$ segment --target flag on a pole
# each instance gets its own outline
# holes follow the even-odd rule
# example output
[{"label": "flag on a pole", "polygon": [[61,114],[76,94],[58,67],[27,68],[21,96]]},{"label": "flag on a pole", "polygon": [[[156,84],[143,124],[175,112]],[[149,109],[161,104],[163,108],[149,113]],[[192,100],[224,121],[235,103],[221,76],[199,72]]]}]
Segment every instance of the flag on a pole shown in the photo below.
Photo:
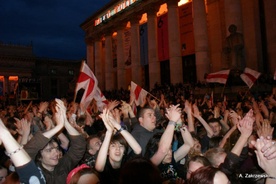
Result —
[{"label": "flag on a pole", "polygon": [[99,88],[98,86],[96,89],[96,91],[94,96],[94,100],[95,99],[97,104],[98,110],[102,112],[104,108],[108,103],[108,101],[103,94]]},{"label": "flag on a pole", "polygon": [[206,78],[206,82],[211,83],[216,83],[214,82],[219,83],[226,84],[230,71],[231,70],[221,70],[221,71],[213,73],[208,74]]},{"label": "flag on a pole", "polygon": [[240,76],[242,80],[246,83],[249,88],[250,89],[258,78],[262,74],[256,71],[246,67],[244,70],[244,71]]},{"label": "flag on a pole", "polygon": [[98,81],[93,73],[87,64],[83,60],[81,67],[80,72],[76,86],[75,95],[76,96],[78,90],[83,89],[84,89],[84,92],[81,100],[80,103],[82,103],[85,109],[86,109],[91,102],[94,96],[98,85]]},{"label": "flag on a pole", "polygon": [[213,90],[212,90],[210,98],[211,104],[212,108],[214,104],[214,99]]},{"label": "flag on a pole", "polygon": [[135,103],[137,106],[143,103],[143,99],[147,96],[148,92],[132,81],[131,82],[131,89],[130,93],[135,95]]}]

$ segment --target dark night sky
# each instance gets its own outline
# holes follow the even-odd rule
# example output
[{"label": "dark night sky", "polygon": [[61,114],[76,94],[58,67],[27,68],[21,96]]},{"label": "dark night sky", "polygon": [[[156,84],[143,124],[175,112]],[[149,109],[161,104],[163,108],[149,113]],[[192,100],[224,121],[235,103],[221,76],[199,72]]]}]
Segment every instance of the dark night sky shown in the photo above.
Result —
[{"label": "dark night sky", "polygon": [[0,0],[0,42],[8,44],[21,45],[28,45],[33,44],[33,48],[34,54],[38,57],[44,57],[61,59],[78,60],[86,57],[86,49],[84,39],[84,31],[80,28],[80,24],[82,23],[90,16],[110,1],[111,0]]}]

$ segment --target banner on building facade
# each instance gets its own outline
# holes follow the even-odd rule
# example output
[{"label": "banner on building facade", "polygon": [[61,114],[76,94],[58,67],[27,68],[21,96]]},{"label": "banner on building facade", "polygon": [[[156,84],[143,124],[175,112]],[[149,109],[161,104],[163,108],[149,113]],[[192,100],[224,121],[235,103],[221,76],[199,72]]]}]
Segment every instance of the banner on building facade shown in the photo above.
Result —
[{"label": "banner on building facade", "polygon": [[140,53],[141,65],[143,66],[148,65],[148,36],[147,23],[140,25],[139,29],[140,39]]},{"label": "banner on building facade", "polygon": [[185,56],[190,55],[195,53],[195,47],[194,34],[193,21],[192,2],[188,3],[187,3],[179,7],[179,20],[180,30],[181,48],[182,56]]},{"label": "banner on building facade", "polygon": [[126,28],[128,29],[125,29],[124,34],[124,62],[126,66],[132,65],[131,64],[131,32],[130,28]]},{"label": "banner on building facade", "polygon": [[112,36],[112,58],[113,68],[116,68],[117,66],[117,37],[116,36]]},{"label": "banner on building facade", "polygon": [[0,96],[4,96],[4,88],[3,81],[0,80]]},{"label": "banner on building facade", "polygon": [[164,61],[169,60],[169,46],[168,29],[168,13],[162,15],[157,18],[157,29],[158,39],[157,37],[158,43],[158,57],[159,61]]}]

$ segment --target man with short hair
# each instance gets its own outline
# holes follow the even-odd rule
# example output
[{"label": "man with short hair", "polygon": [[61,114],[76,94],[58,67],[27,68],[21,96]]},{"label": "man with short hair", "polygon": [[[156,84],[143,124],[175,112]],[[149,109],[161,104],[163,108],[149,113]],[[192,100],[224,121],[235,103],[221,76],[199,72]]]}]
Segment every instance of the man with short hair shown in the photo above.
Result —
[{"label": "man with short hair", "polygon": [[94,135],[87,137],[87,144],[86,148],[87,148],[85,155],[81,162],[82,163],[84,163],[93,168],[94,168],[96,159],[97,157],[98,152],[101,146],[102,142],[99,136],[95,135]]},{"label": "man with short hair", "polygon": [[138,116],[138,121],[140,122],[135,124],[131,133],[133,137],[134,137],[141,147],[142,149],[142,156],[145,154],[146,146],[148,142],[153,136],[155,133],[160,132],[162,131],[157,129],[156,128],[156,120],[155,111],[150,107],[145,107],[141,109],[140,110]]}]

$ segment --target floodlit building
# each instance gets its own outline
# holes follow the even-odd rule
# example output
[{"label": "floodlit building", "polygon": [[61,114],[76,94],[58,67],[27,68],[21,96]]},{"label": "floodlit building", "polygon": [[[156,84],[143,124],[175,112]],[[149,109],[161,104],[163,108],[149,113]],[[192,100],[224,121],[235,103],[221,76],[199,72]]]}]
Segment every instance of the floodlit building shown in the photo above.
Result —
[{"label": "floodlit building", "polygon": [[104,90],[127,88],[132,80],[143,87],[151,89],[155,83],[186,83],[204,81],[204,77],[207,73],[214,72],[224,69],[233,69],[242,71],[246,67],[268,74],[273,74],[276,67],[276,0],[270,0],[185,0],[113,0],[82,22],[81,27],[86,33],[85,40],[87,47],[87,62],[94,72],[99,82],[99,87]]}]

